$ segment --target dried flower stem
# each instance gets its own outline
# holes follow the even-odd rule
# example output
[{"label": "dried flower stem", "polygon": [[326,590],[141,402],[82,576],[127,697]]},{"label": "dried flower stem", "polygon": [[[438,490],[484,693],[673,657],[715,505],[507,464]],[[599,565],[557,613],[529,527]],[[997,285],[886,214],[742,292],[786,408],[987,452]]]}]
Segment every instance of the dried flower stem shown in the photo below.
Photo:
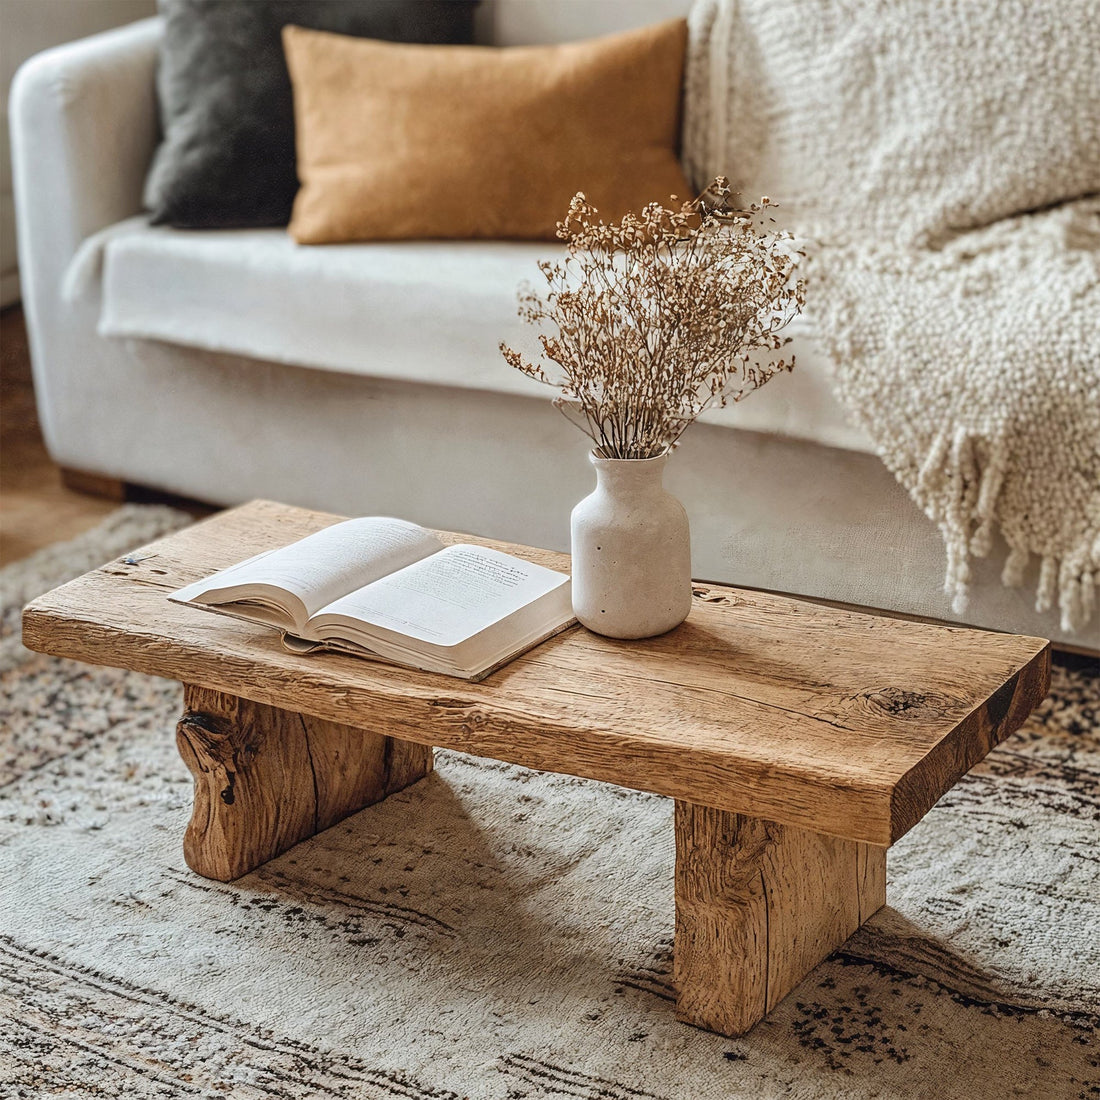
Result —
[{"label": "dried flower stem", "polygon": [[649,458],[673,448],[686,428],[706,409],[741,400],[780,371],[791,370],[795,361],[768,357],[789,342],[778,334],[805,305],[804,282],[794,276],[800,253],[787,232],[776,229],[765,211],[773,204],[766,198],[742,211],[730,207],[728,182],[720,176],[701,196],[672,210],[655,203],[617,223],[602,223],[582,192],[575,196],[557,234],[568,246],[564,261],[538,263],[547,288],[542,296],[526,283],[519,292],[519,315],[538,328],[542,354],[533,360],[501,343],[505,361],[530,377],[559,389],[555,405],[593,440],[600,457]]}]

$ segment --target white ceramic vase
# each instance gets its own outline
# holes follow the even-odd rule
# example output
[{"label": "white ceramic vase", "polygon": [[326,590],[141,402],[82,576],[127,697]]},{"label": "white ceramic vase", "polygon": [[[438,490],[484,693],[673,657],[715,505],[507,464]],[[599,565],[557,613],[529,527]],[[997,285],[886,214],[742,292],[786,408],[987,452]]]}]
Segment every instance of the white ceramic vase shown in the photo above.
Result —
[{"label": "white ceramic vase", "polygon": [[572,593],[574,613],[584,626],[601,635],[632,640],[662,634],[683,622],[691,607],[690,542],[688,517],[681,503],[664,489],[662,481],[667,454],[648,459],[605,459],[590,455],[598,480],[594,491],[576,505],[571,515]]}]

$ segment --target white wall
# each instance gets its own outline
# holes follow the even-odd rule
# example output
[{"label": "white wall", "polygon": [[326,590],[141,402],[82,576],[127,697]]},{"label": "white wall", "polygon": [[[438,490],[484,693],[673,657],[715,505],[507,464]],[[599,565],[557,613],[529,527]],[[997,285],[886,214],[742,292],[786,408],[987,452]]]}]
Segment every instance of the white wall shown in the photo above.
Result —
[{"label": "white wall", "polygon": [[9,304],[19,299],[19,291],[11,175],[8,117],[8,92],[13,76],[21,63],[40,50],[155,14],[155,0],[0,0],[0,87],[3,91],[3,112],[0,121],[0,306]]}]

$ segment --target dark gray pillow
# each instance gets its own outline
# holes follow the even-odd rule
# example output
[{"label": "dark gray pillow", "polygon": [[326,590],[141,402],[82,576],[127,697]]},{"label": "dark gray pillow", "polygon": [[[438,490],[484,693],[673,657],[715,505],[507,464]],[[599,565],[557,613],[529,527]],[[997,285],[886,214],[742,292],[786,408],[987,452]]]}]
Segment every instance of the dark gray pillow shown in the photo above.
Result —
[{"label": "dark gray pillow", "polygon": [[145,202],[154,223],[184,228],[219,228],[286,225],[297,188],[292,91],[281,42],[281,28],[288,24],[337,33],[403,42],[434,43],[471,43],[476,0],[158,0],[166,22],[157,78],[163,136],[145,185]]}]

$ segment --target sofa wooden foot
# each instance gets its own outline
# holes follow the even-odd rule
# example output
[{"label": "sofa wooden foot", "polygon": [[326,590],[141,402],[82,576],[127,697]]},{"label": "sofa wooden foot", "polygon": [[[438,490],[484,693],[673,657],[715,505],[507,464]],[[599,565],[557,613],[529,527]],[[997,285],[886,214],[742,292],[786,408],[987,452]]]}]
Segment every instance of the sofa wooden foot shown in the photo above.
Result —
[{"label": "sofa wooden foot", "polygon": [[674,967],[679,1020],[729,1036],[743,1035],[785,997],[787,993],[885,903],[886,849],[676,800],[675,809],[676,859]]},{"label": "sofa wooden foot", "polygon": [[348,815],[411,784],[432,770],[432,748],[190,685],[185,685],[185,711],[177,726],[177,747],[195,782],[193,814],[184,838],[184,857],[191,868],[204,877],[225,881],[237,878],[308,837],[326,829]]},{"label": "sofa wooden foot", "polygon": [[83,494],[97,496],[123,503],[127,498],[128,483],[120,479],[111,478],[66,467],[60,467],[61,482],[67,490]]}]

